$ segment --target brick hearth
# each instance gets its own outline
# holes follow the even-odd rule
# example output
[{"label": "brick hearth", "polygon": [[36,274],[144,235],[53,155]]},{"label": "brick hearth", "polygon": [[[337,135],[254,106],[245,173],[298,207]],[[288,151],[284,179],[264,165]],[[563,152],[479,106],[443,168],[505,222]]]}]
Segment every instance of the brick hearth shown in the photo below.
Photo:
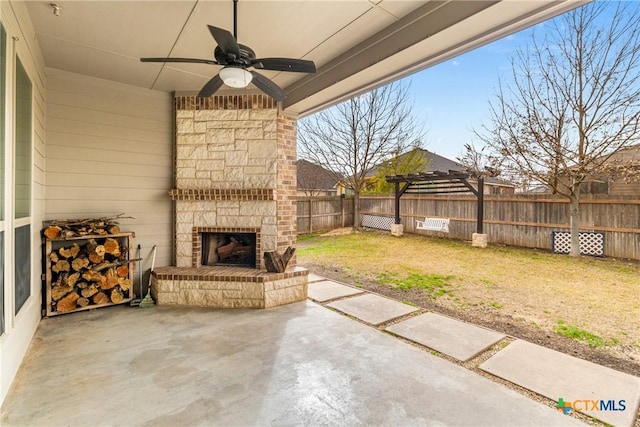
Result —
[{"label": "brick hearth", "polygon": [[308,270],[298,267],[292,268],[283,273],[269,273],[258,269],[238,267],[210,267],[205,266],[197,268],[162,267],[154,271],[154,286],[152,290],[152,295],[157,304],[170,305],[195,305],[225,308],[267,308],[302,300],[307,297],[307,290]]}]

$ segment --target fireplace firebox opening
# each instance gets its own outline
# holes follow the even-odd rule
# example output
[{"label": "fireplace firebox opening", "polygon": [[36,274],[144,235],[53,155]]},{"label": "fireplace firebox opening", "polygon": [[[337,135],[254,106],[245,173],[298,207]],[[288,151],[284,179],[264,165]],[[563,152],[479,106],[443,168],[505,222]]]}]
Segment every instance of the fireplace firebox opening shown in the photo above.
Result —
[{"label": "fireplace firebox opening", "polygon": [[257,237],[256,233],[222,232],[203,232],[201,235],[202,252],[201,265],[206,266],[224,265],[227,266],[238,266],[256,268],[256,255]]}]

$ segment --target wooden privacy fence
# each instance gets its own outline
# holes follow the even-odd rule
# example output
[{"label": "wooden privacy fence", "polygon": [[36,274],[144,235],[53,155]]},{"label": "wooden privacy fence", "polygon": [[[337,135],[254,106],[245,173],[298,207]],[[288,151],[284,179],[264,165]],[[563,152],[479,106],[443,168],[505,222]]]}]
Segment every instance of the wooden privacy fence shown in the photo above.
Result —
[{"label": "wooden privacy fence", "polygon": [[[484,231],[488,236],[489,242],[524,247],[551,249],[551,232],[569,230],[569,204],[564,197],[552,195],[484,195]],[[581,231],[602,231],[605,235],[604,256],[634,259],[640,259],[640,196],[585,196],[581,202]],[[401,201],[401,220],[405,232],[439,236],[445,236],[445,233],[416,230],[416,221],[429,217],[450,218],[448,237],[469,240],[476,229],[476,197],[458,196],[402,196]],[[298,233],[303,234],[353,226],[353,198],[332,197],[300,198],[297,203],[297,221]],[[394,217],[394,196],[361,196],[361,214]]]},{"label": "wooden privacy fence", "polygon": [[297,198],[297,232],[300,234],[307,234],[315,232],[331,230],[342,227],[349,227],[353,226],[353,197],[330,196],[332,197]]},{"label": "wooden privacy fence", "polygon": [[[569,231],[569,205],[567,199],[557,195],[484,195],[484,231],[488,236],[488,242],[517,246],[547,249],[551,248],[551,231]],[[605,235],[604,256],[634,259],[640,259],[640,196],[584,196],[580,205],[581,231],[602,231]],[[476,197],[463,195],[451,196],[421,196],[402,196],[401,201],[401,220],[405,232],[441,236],[446,235],[440,232],[416,231],[416,220],[428,217],[450,218],[449,232],[448,237],[469,240],[476,229]],[[361,213],[394,217],[394,198],[390,196],[361,196]]]}]

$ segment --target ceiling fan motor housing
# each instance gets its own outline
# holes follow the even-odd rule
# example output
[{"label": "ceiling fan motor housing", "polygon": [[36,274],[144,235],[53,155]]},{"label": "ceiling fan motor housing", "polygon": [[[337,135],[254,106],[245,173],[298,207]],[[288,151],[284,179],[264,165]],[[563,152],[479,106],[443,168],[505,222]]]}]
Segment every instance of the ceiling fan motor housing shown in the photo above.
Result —
[{"label": "ceiling fan motor housing", "polygon": [[246,67],[250,66],[252,60],[256,59],[256,55],[254,51],[250,48],[242,44],[238,44],[240,54],[240,58],[236,58],[222,51],[222,49],[217,45],[214,51],[214,57],[217,62],[222,65],[236,65]]}]

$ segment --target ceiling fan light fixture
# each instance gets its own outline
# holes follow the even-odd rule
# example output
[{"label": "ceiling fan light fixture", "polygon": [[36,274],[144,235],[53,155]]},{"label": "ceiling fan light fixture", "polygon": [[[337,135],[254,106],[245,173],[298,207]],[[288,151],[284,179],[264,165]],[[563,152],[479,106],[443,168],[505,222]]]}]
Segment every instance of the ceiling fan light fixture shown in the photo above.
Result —
[{"label": "ceiling fan light fixture", "polygon": [[244,69],[239,67],[226,67],[221,69],[219,73],[220,78],[223,80],[224,84],[230,87],[237,88],[246,88],[249,84],[253,77],[251,73]]}]

